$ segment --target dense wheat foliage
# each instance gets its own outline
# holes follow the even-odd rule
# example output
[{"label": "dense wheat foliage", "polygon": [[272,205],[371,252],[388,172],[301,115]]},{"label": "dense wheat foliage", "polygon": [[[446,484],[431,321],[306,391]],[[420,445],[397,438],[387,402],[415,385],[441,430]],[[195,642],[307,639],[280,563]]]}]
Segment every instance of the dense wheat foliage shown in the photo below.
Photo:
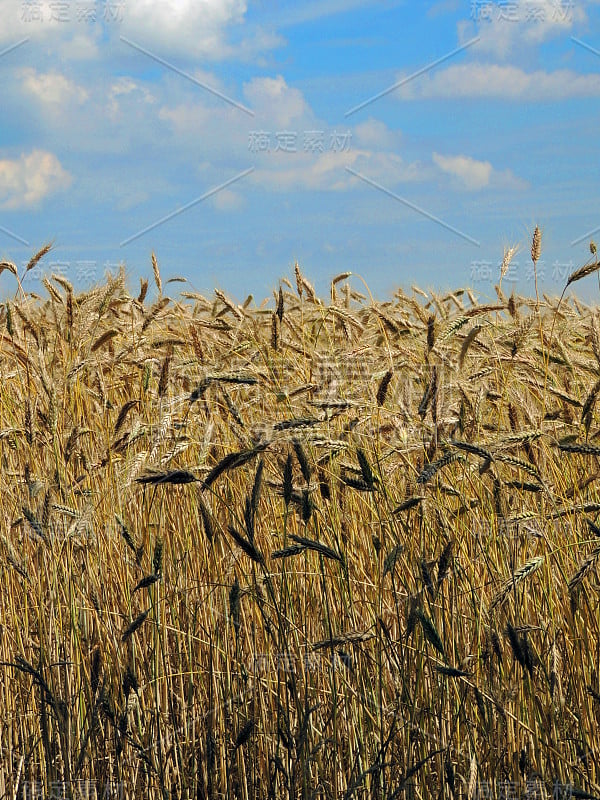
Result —
[{"label": "dense wheat foliage", "polygon": [[[539,797],[551,796],[557,785],[600,796],[600,599],[597,568],[600,560],[600,322],[596,310],[572,298],[531,300],[513,295],[484,306],[466,289],[441,297],[417,288],[376,303],[358,278],[347,273],[332,280],[330,299],[320,299],[299,268],[270,301],[239,304],[221,291],[209,299],[161,281],[158,261],[153,257],[154,284],[144,281],[138,298],[128,293],[123,273],[81,295],[62,277],[47,278],[45,299],[19,291],[2,306],[0,364],[0,526],[0,798],[32,797],[31,786],[60,787],[64,797],[107,796],[107,786],[127,798],[476,798],[484,786],[509,781],[521,797],[535,786]],[[8,265],[6,283],[20,277]]]}]

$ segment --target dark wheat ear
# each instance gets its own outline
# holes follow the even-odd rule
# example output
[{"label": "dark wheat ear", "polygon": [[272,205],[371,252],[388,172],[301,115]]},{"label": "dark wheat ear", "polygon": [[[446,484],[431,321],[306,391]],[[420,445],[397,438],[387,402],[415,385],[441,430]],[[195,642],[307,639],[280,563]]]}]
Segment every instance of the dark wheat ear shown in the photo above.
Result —
[{"label": "dark wheat ear", "polygon": [[307,457],[301,442],[297,439],[293,439],[293,445],[300,467],[303,477],[307,485],[310,483],[311,473],[311,468]]},{"label": "dark wheat ear", "polygon": [[389,386],[394,373],[392,369],[388,369],[382,378],[379,384],[376,395],[377,405],[380,407],[384,405],[386,399]]},{"label": "dark wheat ear", "polygon": [[113,435],[116,435],[124,423],[126,418],[128,414],[131,409],[139,404],[139,400],[130,400],[125,403],[122,407],[120,411],[114,428]]},{"label": "dark wheat ear", "polygon": [[254,544],[243,536],[233,525],[228,525],[228,531],[238,546],[254,561],[261,564],[265,563],[262,554],[257,549]]},{"label": "dark wheat ear", "polygon": [[89,352],[95,352],[108,342],[115,336],[120,332],[116,329],[111,329],[104,332],[92,345]]},{"label": "dark wheat ear", "polygon": [[531,258],[533,263],[536,264],[539,260],[541,256],[541,232],[537,224],[533,235],[531,250]]},{"label": "dark wheat ear", "polygon": [[208,541],[212,543],[214,536],[214,529],[213,522],[210,511],[207,505],[200,494],[198,497],[198,504],[202,520],[204,532]]},{"label": "dark wheat ear", "polygon": [[436,318],[435,314],[430,314],[427,320],[427,348],[429,352],[434,347],[436,334]]},{"label": "dark wheat ear", "polygon": [[271,321],[271,348],[276,351],[279,349],[280,333],[280,321],[279,317],[277,313],[273,313]]},{"label": "dark wheat ear", "polygon": [[132,622],[125,630],[122,635],[122,641],[125,642],[138,630],[140,629],[143,624],[146,620],[150,611],[150,608],[136,617]]},{"label": "dark wheat ear", "polygon": [[165,484],[186,484],[200,480],[194,474],[186,470],[181,469],[160,473],[156,473],[139,477],[135,479],[137,483],[154,486]]},{"label": "dark wheat ear", "polygon": [[147,279],[140,278],[140,291],[137,299],[139,304],[143,304],[148,290],[149,283]]},{"label": "dark wheat ear", "polygon": [[162,365],[158,388],[158,393],[159,397],[163,397],[167,389],[169,378],[169,371],[173,353],[173,348],[170,346],[166,355]]}]

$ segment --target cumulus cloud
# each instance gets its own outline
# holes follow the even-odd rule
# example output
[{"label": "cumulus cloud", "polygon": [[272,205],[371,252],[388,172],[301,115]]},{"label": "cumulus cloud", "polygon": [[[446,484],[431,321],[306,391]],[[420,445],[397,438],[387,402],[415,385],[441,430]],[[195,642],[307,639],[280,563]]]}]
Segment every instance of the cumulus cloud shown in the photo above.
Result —
[{"label": "cumulus cloud", "polygon": [[37,100],[45,104],[64,107],[67,103],[74,102],[78,104],[84,103],[89,97],[88,91],[57,71],[42,73],[38,72],[33,68],[28,67],[18,71],[17,75],[21,79],[23,88]]},{"label": "cumulus cloud", "polygon": [[[243,101],[245,106],[252,108],[254,116],[250,117],[232,105],[199,91],[195,101],[191,102],[185,97],[177,98],[160,106],[157,113],[158,119],[168,124],[178,141],[187,146],[202,147],[202,152],[239,157],[252,158],[251,141],[263,131],[274,141],[276,133],[295,135],[298,149],[303,149],[303,134],[320,126],[300,90],[288,85],[282,76],[255,78],[243,86]],[[221,91],[228,92],[217,82],[207,75],[207,83]]]},{"label": "cumulus cloud", "polygon": [[441,99],[473,98],[482,99],[501,99],[533,102],[540,101],[554,101],[574,97],[596,97],[600,95],[600,74],[594,73],[583,75],[567,69],[550,72],[539,70],[527,72],[516,66],[474,62],[469,64],[453,65],[438,72],[423,76],[419,80],[404,85],[397,92],[398,97],[405,100],[426,98]]},{"label": "cumulus cloud", "polygon": [[23,154],[17,159],[0,159],[0,207],[9,210],[14,210],[31,208],[39,204],[44,198],[69,187],[72,181],[71,175],[64,169],[55,155],[49,152],[41,150],[34,150],[28,154]]},{"label": "cumulus cloud", "polygon": [[[311,190],[334,191],[347,190],[358,181],[344,167],[351,166],[372,178],[394,186],[401,182],[422,181],[436,177],[436,171],[430,166],[425,168],[417,163],[406,163],[397,151],[401,135],[376,119],[369,119],[351,128],[332,128],[316,116],[300,90],[287,84],[282,75],[256,78],[244,85],[244,97],[256,114],[245,123],[238,110],[226,105],[207,106],[205,97],[193,104],[163,105],[158,112],[157,117],[170,125],[174,137],[184,147],[193,142],[196,147],[200,141],[204,157],[210,155],[211,164],[222,157],[228,160],[237,159],[240,166],[252,165],[256,168],[247,181],[275,191]],[[233,207],[230,196],[218,194],[217,207]],[[265,140],[264,147],[255,144],[262,136]]]},{"label": "cumulus cloud", "polygon": [[54,48],[60,49],[61,57],[78,60],[88,60],[99,55],[98,43],[101,33],[101,14],[97,15],[99,19],[96,24],[89,24],[78,17],[75,3],[57,2],[50,0],[40,0],[34,3],[29,3],[22,0],[2,0],[2,26],[0,26],[0,45],[13,45],[25,38],[30,42],[24,47],[31,47],[33,43],[48,42]]},{"label": "cumulus cloud", "polygon": [[255,78],[244,85],[244,95],[249,102],[258,120],[267,119],[280,128],[285,128],[312,117],[312,113],[301,91],[288,85],[282,75],[278,75],[274,78],[266,77]]},{"label": "cumulus cloud", "polygon": [[[249,25],[246,19],[247,0],[164,0],[158,3],[152,0],[116,0],[110,3],[57,2],[53,0],[41,0],[31,3],[20,0],[2,0],[2,25],[0,29],[0,45],[11,45],[26,37],[32,43],[47,42],[63,58],[88,60],[101,56],[99,44],[105,44],[107,36],[115,41],[122,35],[161,55],[222,60],[229,58],[253,59],[285,43],[282,37],[271,30],[255,25]],[[236,26],[244,35],[230,36]],[[84,16],[91,9],[91,16]]]},{"label": "cumulus cloud", "polygon": [[226,33],[229,27],[243,22],[247,8],[246,0],[174,0],[158,3],[153,0],[127,0],[125,13],[122,26],[122,34],[138,42],[143,42],[145,47],[156,48],[160,53],[173,52],[198,57],[204,56],[214,59],[222,59],[230,56],[235,52],[228,42]]}]

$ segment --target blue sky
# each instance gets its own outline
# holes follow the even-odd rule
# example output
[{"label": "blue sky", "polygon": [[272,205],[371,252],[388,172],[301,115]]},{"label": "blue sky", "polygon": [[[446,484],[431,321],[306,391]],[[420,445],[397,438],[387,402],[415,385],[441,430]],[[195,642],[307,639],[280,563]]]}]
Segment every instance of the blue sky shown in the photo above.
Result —
[{"label": "blue sky", "polygon": [[[258,300],[270,294],[282,277],[292,277],[294,261],[323,294],[334,274],[348,270],[361,275],[381,300],[399,286],[450,288],[471,286],[482,296],[492,296],[505,247],[521,244],[503,288],[534,293],[529,241],[536,223],[543,231],[540,286],[556,294],[572,271],[589,260],[589,241],[600,236],[597,128],[600,93],[600,0],[483,0],[424,2],[329,0],[294,3],[283,0],[114,0],[2,0],[3,23],[0,32],[0,259],[23,265],[41,244],[54,240],[53,252],[27,280],[34,292],[44,271],[62,273],[82,290],[124,262],[132,285],[151,272],[150,253],[155,251],[164,279],[181,274],[200,292],[221,288],[241,300],[251,291]],[[14,291],[11,274],[0,275],[2,296]]]}]

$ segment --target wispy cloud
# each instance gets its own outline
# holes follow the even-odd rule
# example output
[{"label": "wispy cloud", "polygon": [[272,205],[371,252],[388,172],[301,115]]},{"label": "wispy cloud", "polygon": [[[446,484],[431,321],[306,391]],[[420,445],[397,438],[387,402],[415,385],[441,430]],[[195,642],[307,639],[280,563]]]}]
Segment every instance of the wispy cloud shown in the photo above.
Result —
[{"label": "wispy cloud", "polygon": [[378,3],[373,0],[311,0],[307,2],[299,3],[295,2],[286,4],[286,7],[280,9],[269,7],[269,12],[278,27],[285,28],[307,23],[312,23],[324,18],[329,17],[364,7],[370,7],[383,3]]},{"label": "wispy cloud", "polygon": [[480,242],[447,222],[429,211],[419,206],[408,199],[399,195],[392,191],[386,186],[373,180],[371,177],[354,170],[350,167],[346,167],[347,172],[391,198],[410,208],[422,216],[423,216],[455,234],[461,238],[477,246],[480,246]]},{"label": "wispy cloud", "polygon": [[572,70],[566,69],[549,72],[542,70],[528,72],[516,66],[476,62],[462,65],[453,65],[438,73],[423,77],[418,83],[407,84],[400,89],[396,95],[400,100],[422,99],[455,99],[459,98],[500,99],[534,102],[551,100],[553,101],[576,97],[596,97],[600,95],[600,73],[579,74]]},{"label": "wispy cloud", "polygon": [[374,94],[369,97],[345,112],[345,117],[348,117],[360,110],[386,96],[406,86],[415,80],[430,72],[441,64],[453,58],[462,53],[467,49],[474,46],[478,41],[478,37],[474,37],[473,39],[446,53],[408,75],[403,75],[399,80]]},{"label": "wispy cloud", "polygon": [[252,116],[253,112],[219,90],[186,71],[182,70],[178,66],[167,61],[154,52],[121,35],[120,40],[152,60],[162,65],[162,66],[202,89],[245,112]]},{"label": "wispy cloud", "polygon": [[120,248],[141,237],[151,231],[161,226],[195,206],[210,198],[213,198],[232,184],[242,179],[254,171],[251,167],[236,175],[218,186],[212,188],[193,200],[181,206],[133,234],[129,236],[120,243]]},{"label": "wispy cloud", "polygon": [[220,211],[228,212],[242,208],[245,204],[243,196],[238,192],[228,189],[224,189],[212,198],[214,207]]},{"label": "wispy cloud", "polygon": [[417,163],[408,163],[398,154],[390,152],[381,152],[353,148],[348,151],[326,151],[317,155],[299,153],[293,158],[283,152],[280,158],[264,159],[252,177],[254,182],[275,191],[287,192],[291,191],[314,190],[338,192],[351,190],[355,182],[348,171],[348,167],[355,167],[361,170],[368,170],[371,176],[395,186],[404,183],[420,182],[432,177],[431,170],[425,170]]}]

